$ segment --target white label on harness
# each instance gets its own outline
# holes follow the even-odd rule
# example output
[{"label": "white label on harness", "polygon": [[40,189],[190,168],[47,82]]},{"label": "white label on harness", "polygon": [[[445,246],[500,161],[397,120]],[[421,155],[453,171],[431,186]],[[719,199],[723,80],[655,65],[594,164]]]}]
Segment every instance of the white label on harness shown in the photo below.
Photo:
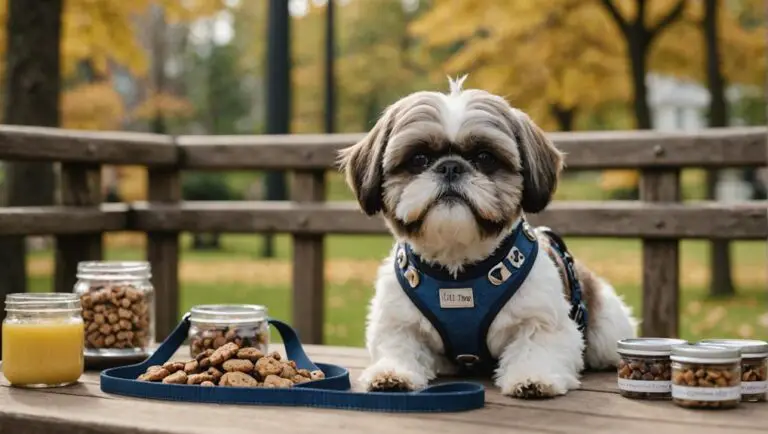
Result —
[{"label": "white label on harness", "polygon": [[474,306],[473,288],[440,288],[439,292],[441,308],[473,308]]}]

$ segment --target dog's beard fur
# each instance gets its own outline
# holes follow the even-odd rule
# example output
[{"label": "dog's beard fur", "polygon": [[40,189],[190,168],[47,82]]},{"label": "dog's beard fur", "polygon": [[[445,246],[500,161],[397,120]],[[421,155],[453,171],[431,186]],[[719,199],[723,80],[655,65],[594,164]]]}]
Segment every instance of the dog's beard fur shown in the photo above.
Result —
[{"label": "dog's beard fur", "polygon": [[[363,209],[370,215],[382,213],[390,230],[397,238],[407,241],[425,261],[441,265],[455,274],[468,264],[480,261],[491,254],[518,220],[523,211],[538,212],[547,205],[555,188],[562,165],[562,155],[545,137],[542,131],[522,112],[509,106],[503,98],[480,90],[460,90],[460,82],[452,82],[451,94],[432,92],[416,92],[390,106],[365,139],[340,153],[342,168]],[[436,169],[447,159],[457,163],[464,170],[459,179],[449,183]],[[480,152],[490,154],[494,161],[493,171],[477,164]],[[419,154],[428,156],[430,162],[413,170],[413,158]]]}]

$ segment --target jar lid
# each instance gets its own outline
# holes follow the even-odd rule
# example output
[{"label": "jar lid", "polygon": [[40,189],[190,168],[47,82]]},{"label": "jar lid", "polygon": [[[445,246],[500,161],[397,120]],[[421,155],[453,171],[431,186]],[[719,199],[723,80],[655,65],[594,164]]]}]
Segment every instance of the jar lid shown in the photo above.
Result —
[{"label": "jar lid", "polygon": [[708,339],[706,340],[699,341],[700,344],[705,345],[712,345],[730,347],[736,347],[740,349],[742,357],[748,358],[751,357],[768,357],[768,342],[759,340],[739,339]]},{"label": "jar lid", "polygon": [[632,338],[630,339],[623,339],[618,341],[618,353],[627,355],[652,356],[669,356],[671,349],[674,345],[688,344],[687,340],[668,338]]},{"label": "jar lid", "polygon": [[714,345],[688,344],[673,346],[670,360],[674,361],[692,363],[735,363],[740,361],[741,357],[741,353],[739,349],[735,347],[720,346]]},{"label": "jar lid", "polygon": [[77,279],[108,280],[149,279],[151,276],[151,266],[149,262],[145,261],[83,261],[78,263],[77,272]]},{"label": "jar lid", "polygon": [[267,317],[267,307],[260,305],[234,304],[213,304],[209,305],[196,305],[190,309],[190,322],[217,323],[231,324],[236,323],[245,323],[257,321],[264,321]]}]

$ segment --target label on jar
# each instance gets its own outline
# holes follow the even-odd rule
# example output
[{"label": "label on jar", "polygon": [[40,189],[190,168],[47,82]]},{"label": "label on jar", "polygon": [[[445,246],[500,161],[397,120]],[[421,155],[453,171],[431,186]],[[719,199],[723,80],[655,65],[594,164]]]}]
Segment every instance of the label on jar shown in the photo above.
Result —
[{"label": "label on jar", "polygon": [[671,381],[654,381],[634,380],[622,378],[618,378],[618,387],[622,390],[630,392],[649,393],[669,393],[671,389]]},{"label": "label on jar", "polygon": [[704,401],[718,401],[741,400],[741,387],[737,386],[733,387],[694,387],[673,385],[672,390],[672,398],[691,400]]},{"label": "label on jar", "polygon": [[768,392],[768,381],[754,381],[744,382],[744,380],[741,384],[741,393],[746,395],[757,394],[762,394]]}]

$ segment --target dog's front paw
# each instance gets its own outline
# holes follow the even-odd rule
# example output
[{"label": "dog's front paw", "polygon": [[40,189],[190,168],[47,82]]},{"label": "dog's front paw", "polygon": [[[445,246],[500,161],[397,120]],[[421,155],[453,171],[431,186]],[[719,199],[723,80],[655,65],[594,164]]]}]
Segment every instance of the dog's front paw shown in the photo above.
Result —
[{"label": "dog's front paw", "polygon": [[523,399],[539,399],[552,398],[561,395],[565,395],[569,389],[574,389],[579,387],[580,383],[575,377],[567,378],[561,375],[539,376],[517,376],[506,378],[503,377],[499,379],[498,384],[503,394],[511,397]]},{"label": "dog's front paw", "polygon": [[390,362],[381,361],[366,369],[359,378],[360,383],[369,391],[410,391],[419,389],[426,386],[427,381],[415,373],[407,369],[396,366],[398,364]]}]

